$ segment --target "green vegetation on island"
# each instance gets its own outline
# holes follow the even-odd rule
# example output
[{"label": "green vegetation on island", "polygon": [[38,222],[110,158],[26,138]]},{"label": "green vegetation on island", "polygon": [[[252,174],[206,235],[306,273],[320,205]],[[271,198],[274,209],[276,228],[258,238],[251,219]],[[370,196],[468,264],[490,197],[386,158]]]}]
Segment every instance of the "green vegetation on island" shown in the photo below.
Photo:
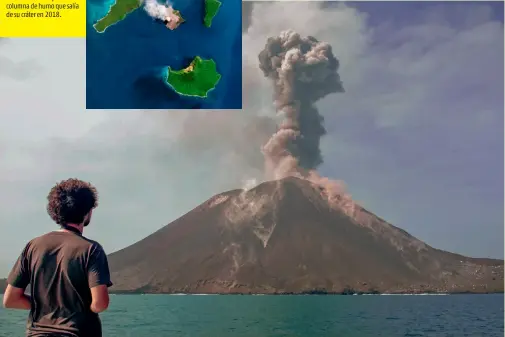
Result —
[{"label": "green vegetation on island", "polygon": [[210,28],[212,23],[213,18],[217,15],[219,9],[222,4],[220,1],[216,0],[204,0],[204,8],[205,12],[204,17],[204,25],[208,28]]},{"label": "green vegetation on island", "polygon": [[102,33],[109,27],[117,23],[125,18],[129,14],[140,7],[142,5],[142,1],[138,0],[116,0],[114,4],[110,8],[109,12],[101,19],[94,24],[93,26],[97,32]]},{"label": "green vegetation on island", "polygon": [[217,70],[215,61],[211,59],[205,60],[198,56],[196,56],[189,66],[181,70],[173,70],[168,66],[168,74],[166,80],[167,84],[171,87],[178,93],[185,96],[192,96],[206,98],[209,91],[215,88],[221,77]]}]

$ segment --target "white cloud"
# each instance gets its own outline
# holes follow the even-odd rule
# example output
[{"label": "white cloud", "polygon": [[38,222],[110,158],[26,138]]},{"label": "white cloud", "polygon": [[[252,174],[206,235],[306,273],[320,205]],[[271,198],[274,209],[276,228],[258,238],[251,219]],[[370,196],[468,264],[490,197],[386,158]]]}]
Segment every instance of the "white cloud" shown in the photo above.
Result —
[{"label": "white cloud", "polygon": [[85,79],[84,75],[85,63],[85,44],[83,40],[69,39],[11,39],[0,46],[0,69],[7,68],[9,76],[0,78],[0,89],[2,93],[2,108],[0,114],[3,121],[0,125],[0,134],[3,138],[32,141],[46,139],[52,137],[58,138],[81,137],[93,126],[108,118],[106,113],[86,113],[83,108],[85,101]]}]

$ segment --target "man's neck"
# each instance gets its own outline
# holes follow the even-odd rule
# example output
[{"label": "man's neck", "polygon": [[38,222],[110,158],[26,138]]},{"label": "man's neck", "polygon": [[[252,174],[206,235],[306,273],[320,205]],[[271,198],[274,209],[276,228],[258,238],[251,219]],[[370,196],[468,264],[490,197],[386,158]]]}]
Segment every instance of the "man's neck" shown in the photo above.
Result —
[{"label": "man's neck", "polygon": [[83,226],[81,223],[80,225],[74,224],[66,224],[62,229],[62,231],[67,231],[72,232],[77,231],[82,234],[83,230]]}]

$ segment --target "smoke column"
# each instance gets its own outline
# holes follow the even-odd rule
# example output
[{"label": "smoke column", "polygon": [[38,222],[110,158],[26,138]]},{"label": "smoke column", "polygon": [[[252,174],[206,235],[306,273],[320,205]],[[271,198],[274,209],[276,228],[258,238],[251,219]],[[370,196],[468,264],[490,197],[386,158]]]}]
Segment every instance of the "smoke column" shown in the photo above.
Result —
[{"label": "smoke column", "polygon": [[331,46],[310,36],[304,38],[292,30],[283,31],[278,37],[272,37],[268,39],[264,49],[259,55],[260,68],[263,72],[272,82],[274,86],[274,102],[278,115],[283,118],[277,130],[263,147],[267,175],[274,179],[280,179],[290,176],[295,176],[306,179],[319,186],[321,194],[327,199],[329,206],[340,209],[359,223],[367,223],[370,219],[353,200],[347,192],[343,182],[321,177],[316,170],[317,166],[323,162],[320,147],[320,140],[326,131],[323,125],[323,119],[315,105],[317,101],[330,94],[345,92],[338,73],[339,63],[333,54]]},{"label": "smoke column", "polygon": [[[153,18],[161,20],[165,20],[167,16],[167,7],[156,0],[146,0],[145,2],[144,9],[148,14],[150,16]],[[169,5],[168,1],[166,4]]]},{"label": "smoke column", "polygon": [[338,72],[339,63],[333,54],[331,46],[310,36],[303,38],[297,33],[291,30],[283,31],[278,37],[269,38],[264,49],[259,55],[260,68],[266,77],[270,79],[274,86],[274,102],[278,115],[282,116],[283,120],[277,131],[263,147],[267,174],[276,179],[313,170],[323,162],[320,149],[320,139],[326,131],[323,125],[323,118],[319,113],[315,105],[318,100],[330,94],[344,91]]}]

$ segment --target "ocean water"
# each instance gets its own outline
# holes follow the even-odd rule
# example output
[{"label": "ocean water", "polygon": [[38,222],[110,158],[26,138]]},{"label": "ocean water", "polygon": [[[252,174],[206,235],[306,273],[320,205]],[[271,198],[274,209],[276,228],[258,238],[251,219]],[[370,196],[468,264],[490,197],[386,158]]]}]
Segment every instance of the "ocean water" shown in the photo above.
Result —
[{"label": "ocean water", "polygon": [[[166,336],[195,337],[352,337],[396,337],[419,336],[454,337],[502,337],[504,333],[504,296],[494,295],[414,296],[220,296],[134,295],[112,295],[110,309],[101,316],[104,329],[104,337],[162,337]],[[22,311],[8,311],[0,309],[0,337],[22,336],[27,313]]]},{"label": "ocean water", "polygon": [[[142,8],[137,9],[120,22],[110,27],[103,33],[97,33],[92,25],[106,13],[114,0],[88,0],[87,5],[86,70],[86,108],[91,109],[236,109],[242,108],[242,65],[241,0],[225,0],[209,29],[202,24],[203,12],[203,0],[177,0],[171,1],[175,9],[179,10],[186,22],[173,31],[169,30],[162,24],[153,20]],[[177,70],[186,67],[196,55],[206,59],[211,58],[216,62],[218,71],[222,76],[216,87],[206,99],[181,96],[168,87],[161,75],[168,65]]]}]

